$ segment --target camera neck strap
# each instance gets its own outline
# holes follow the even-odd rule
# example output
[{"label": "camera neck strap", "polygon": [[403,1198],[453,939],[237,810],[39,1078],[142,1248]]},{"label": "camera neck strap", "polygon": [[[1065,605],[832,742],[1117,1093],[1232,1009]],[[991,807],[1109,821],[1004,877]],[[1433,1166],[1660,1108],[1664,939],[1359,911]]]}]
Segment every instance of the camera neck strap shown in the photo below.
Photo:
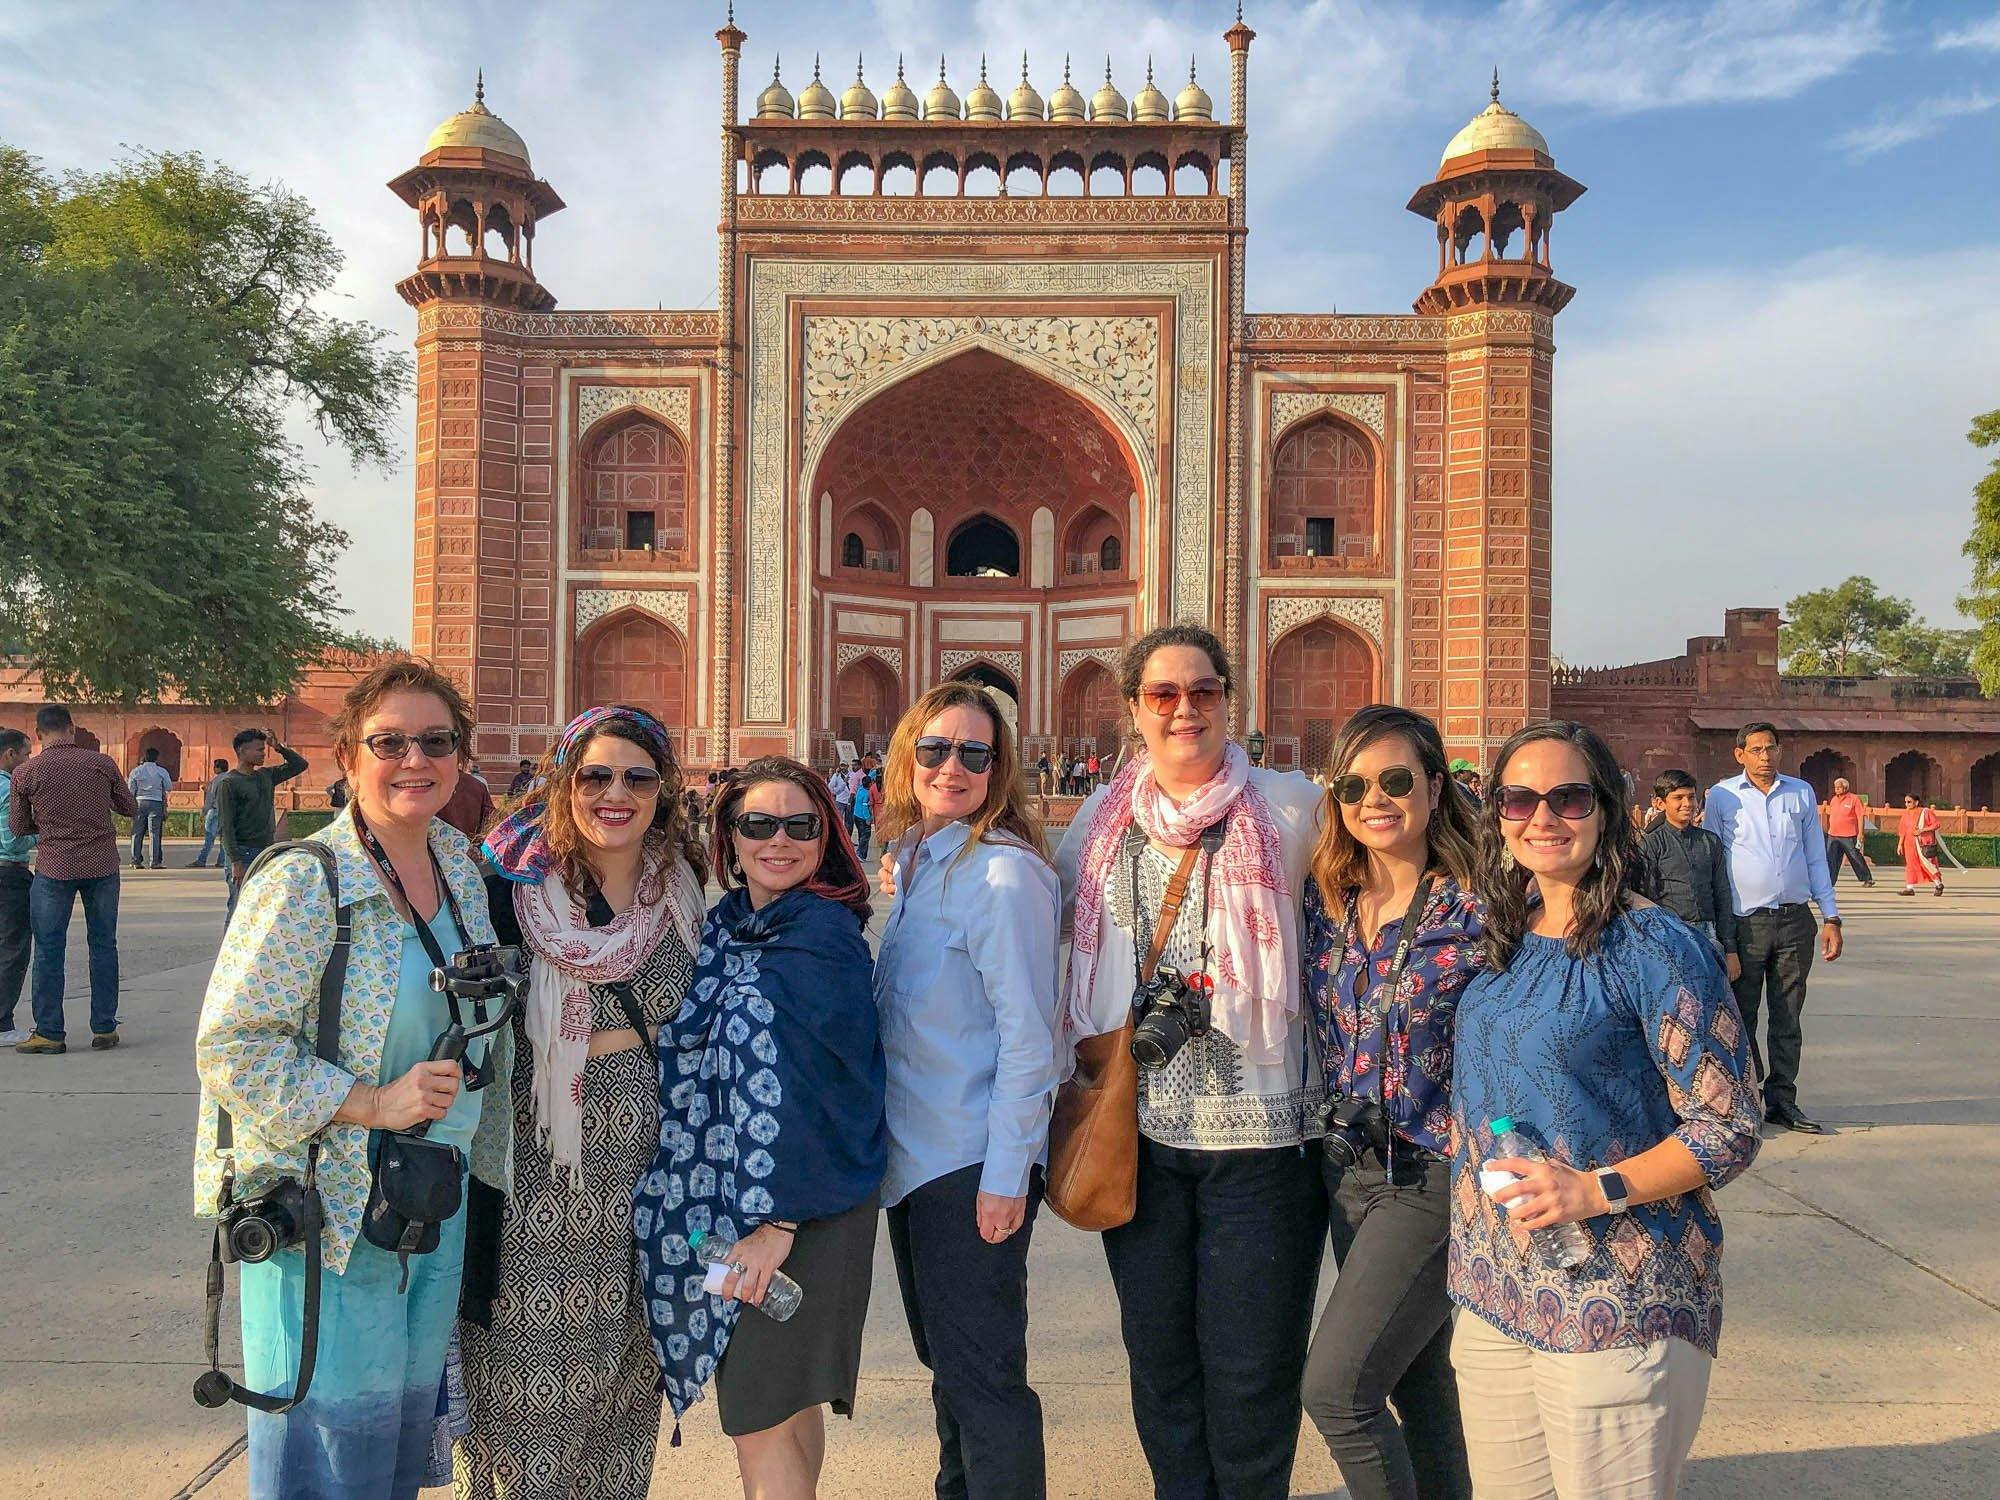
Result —
[{"label": "camera neck strap", "polygon": [[[359,839],[382,877],[407,909],[425,953],[435,968],[449,968],[448,961],[431,929],[431,922],[420,917],[392,860],[374,832],[369,828],[355,803],[353,817]],[[426,847],[442,905],[449,911],[461,948],[471,946],[465,923],[455,896],[434,850]],[[451,1007],[456,1018],[457,1008],[455,1002]]]},{"label": "camera neck strap", "polygon": [[[1388,1046],[1391,1014],[1397,999],[1405,969],[1435,882],[1428,873],[1419,881],[1400,926],[1398,942],[1380,990],[1380,1008],[1385,1053]],[[1357,893],[1349,896],[1348,915],[1350,926],[1360,938]],[[1378,1077],[1384,1090],[1385,1103],[1390,1075],[1385,1055],[1383,1066],[1378,1069]]]},{"label": "camera neck strap", "polygon": [[[1212,884],[1213,858],[1223,839],[1223,823],[1219,821],[1203,831],[1198,841],[1182,849],[1177,867],[1166,883],[1159,914],[1143,944],[1134,945],[1135,971],[1140,988],[1152,981],[1176,924],[1188,890],[1197,858],[1204,853],[1211,856],[1204,867],[1202,911],[1206,919]],[[1126,834],[1126,851],[1130,859],[1134,920],[1143,922],[1143,906],[1139,886],[1139,864],[1150,841],[1144,830],[1134,824]],[[1205,920],[1200,951],[1204,972],[1209,960]]]}]

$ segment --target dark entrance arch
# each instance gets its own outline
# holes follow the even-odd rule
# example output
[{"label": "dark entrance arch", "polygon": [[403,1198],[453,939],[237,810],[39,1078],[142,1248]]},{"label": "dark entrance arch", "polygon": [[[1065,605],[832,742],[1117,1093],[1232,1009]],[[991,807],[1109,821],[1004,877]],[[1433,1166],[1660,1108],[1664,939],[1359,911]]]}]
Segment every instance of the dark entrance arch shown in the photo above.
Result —
[{"label": "dark entrance arch", "polygon": [[1830,799],[1834,779],[1845,778],[1852,787],[1856,785],[1857,773],[1855,765],[1851,758],[1834,749],[1824,748],[1809,755],[1800,763],[1799,776],[1812,786],[1819,801],[1823,803]]},{"label": "dark entrance arch", "polygon": [[1936,760],[1921,750],[1909,750],[1894,757],[1885,768],[1885,801],[1890,808],[1899,808],[1905,795],[1913,795],[1927,804],[1933,804],[1942,798],[1945,790],[1942,769]]},{"label": "dark entrance arch", "polygon": [[1971,768],[1969,806],[1976,810],[1996,810],[2000,805],[2000,751],[1977,760]]},{"label": "dark entrance arch", "polygon": [[996,577],[1017,578],[1021,571],[1020,542],[1013,530],[990,516],[979,516],[963,524],[951,536],[947,550],[947,574],[952,577]]}]

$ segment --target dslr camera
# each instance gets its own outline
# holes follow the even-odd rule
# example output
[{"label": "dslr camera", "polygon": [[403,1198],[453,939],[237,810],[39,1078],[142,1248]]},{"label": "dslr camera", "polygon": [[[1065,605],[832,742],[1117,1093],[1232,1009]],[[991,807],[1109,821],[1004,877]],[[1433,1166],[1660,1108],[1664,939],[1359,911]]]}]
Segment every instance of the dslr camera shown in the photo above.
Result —
[{"label": "dslr camera", "polygon": [[1207,1034],[1211,1025],[1211,1007],[1208,990],[1192,984],[1178,969],[1162,964],[1156,969],[1152,979],[1136,989],[1132,1003],[1136,1019],[1131,1047],[1136,1062],[1154,1072],[1167,1067],[1192,1037]]},{"label": "dslr camera", "polygon": [[457,952],[448,967],[433,967],[429,982],[433,991],[460,1000],[481,1004],[497,999],[509,1006],[520,999],[526,988],[526,980],[517,971],[518,949],[489,943],[475,945]]},{"label": "dslr camera", "polygon": [[295,1179],[283,1178],[256,1194],[230,1204],[220,1216],[221,1257],[225,1262],[253,1264],[264,1262],[282,1250],[301,1242],[306,1190]]},{"label": "dslr camera", "polygon": [[1329,1099],[1320,1109],[1320,1122],[1324,1130],[1322,1146],[1328,1160],[1341,1169],[1356,1167],[1371,1147],[1381,1153],[1388,1151],[1388,1122],[1380,1104],[1374,1099],[1351,1095]]}]

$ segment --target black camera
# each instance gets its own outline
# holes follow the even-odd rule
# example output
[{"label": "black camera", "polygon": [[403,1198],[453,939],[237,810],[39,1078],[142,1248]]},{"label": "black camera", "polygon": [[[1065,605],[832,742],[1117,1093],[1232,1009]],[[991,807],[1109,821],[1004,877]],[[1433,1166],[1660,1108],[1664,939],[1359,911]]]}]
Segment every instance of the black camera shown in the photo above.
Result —
[{"label": "black camera", "polygon": [[1192,1037],[1205,1035],[1211,1027],[1211,1006],[1206,988],[1193,985],[1181,972],[1169,966],[1160,964],[1151,980],[1134,991],[1133,1007],[1136,1020],[1131,1046],[1134,1058],[1143,1067],[1155,1072],[1168,1066]]},{"label": "black camera", "polygon": [[525,989],[525,980],[516,972],[519,949],[491,944],[478,944],[457,952],[448,967],[434,967],[429,978],[432,991],[458,999],[481,1003],[497,999],[510,1004],[519,1000]]},{"label": "black camera", "polygon": [[259,1193],[233,1203],[222,1212],[220,1242],[223,1261],[251,1264],[264,1262],[280,1251],[301,1242],[306,1190],[294,1179],[284,1178]]},{"label": "black camera", "polygon": [[1324,1129],[1322,1145],[1326,1158],[1342,1169],[1356,1167],[1370,1148],[1386,1153],[1388,1140],[1387,1121],[1379,1102],[1359,1095],[1331,1098],[1321,1109],[1321,1123]]}]

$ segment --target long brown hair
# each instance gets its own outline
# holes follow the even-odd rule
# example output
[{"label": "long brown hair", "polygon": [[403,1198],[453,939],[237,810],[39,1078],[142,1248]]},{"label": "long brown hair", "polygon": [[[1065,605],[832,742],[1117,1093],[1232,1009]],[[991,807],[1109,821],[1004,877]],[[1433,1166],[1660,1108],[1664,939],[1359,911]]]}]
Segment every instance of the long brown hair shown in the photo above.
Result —
[{"label": "long brown hair", "polygon": [[993,698],[982,688],[966,681],[948,681],[929,690],[901,717],[890,739],[883,785],[884,804],[880,818],[884,838],[892,841],[921,822],[924,815],[916,799],[914,746],[930,722],[951,708],[964,707],[987,715],[993,726],[992,742],[994,753],[985,801],[968,821],[972,832],[965,845],[966,851],[995,835],[1019,843],[1046,859],[1042,825],[1026,793],[1015,741]]},{"label": "long brown hair", "polygon": [[806,890],[848,907],[865,925],[871,914],[868,880],[859,857],[839,815],[826,782],[811,769],[787,757],[767,756],[754,759],[744,768],[727,776],[714,806],[711,845],[714,867],[725,890],[746,884],[735,854],[730,823],[740,810],[747,791],[759,785],[782,782],[801,789],[822,821],[824,838],[819,866],[802,884]]},{"label": "long brown hair", "polygon": [[1475,886],[1487,909],[1485,941],[1490,967],[1503,971],[1533,919],[1528,893],[1533,878],[1507,852],[1499,815],[1499,794],[1509,761],[1529,744],[1558,740],[1572,746],[1585,763],[1601,822],[1594,862],[1578,886],[1567,950],[1572,957],[1584,959],[1596,951],[1608,926],[1624,911],[1627,894],[1637,888],[1639,842],[1624,776],[1610,748],[1592,729],[1575,721],[1549,720],[1520,729],[1502,745],[1488,780],[1488,796],[1479,821],[1481,837]]},{"label": "long brown hair", "polygon": [[691,833],[685,808],[683,773],[669,739],[655,739],[637,720],[620,715],[601,719],[558,760],[561,739],[544,754],[538,767],[539,793],[546,803],[540,824],[565,888],[580,899],[598,890],[597,879],[586,857],[590,844],[580,831],[575,811],[575,774],[589,745],[601,737],[615,737],[642,748],[662,779],[647,837],[660,839],[670,853],[684,857],[704,884],[710,871],[706,853]]},{"label": "long brown hair", "polygon": [[1476,858],[1474,813],[1462,788],[1451,778],[1445,749],[1435,722],[1415,710],[1374,703],[1356,712],[1343,726],[1332,747],[1319,836],[1312,855],[1312,872],[1328,910],[1336,910],[1348,889],[1364,884],[1368,876],[1367,850],[1348,832],[1331,784],[1349,772],[1355,759],[1366,747],[1384,738],[1401,737],[1415,749],[1420,774],[1439,789],[1426,831],[1428,869],[1443,872],[1465,888],[1471,888]]}]

